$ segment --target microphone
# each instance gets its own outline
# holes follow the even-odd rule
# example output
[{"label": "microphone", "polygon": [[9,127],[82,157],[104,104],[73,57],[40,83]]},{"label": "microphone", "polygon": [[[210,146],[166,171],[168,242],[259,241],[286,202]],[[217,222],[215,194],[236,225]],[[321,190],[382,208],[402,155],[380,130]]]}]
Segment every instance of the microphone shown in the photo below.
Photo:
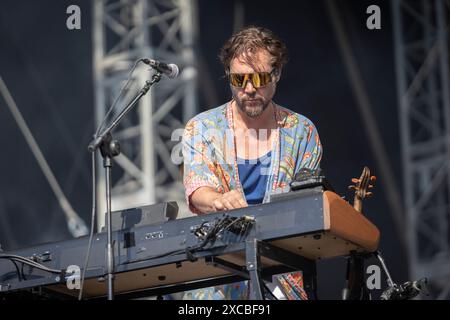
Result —
[{"label": "microphone", "polygon": [[141,61],[150,66],[157,71],[162,73],[166,75],[168,78],[172,79],[178,76],[179,72],[179,67],[175,64],[167,64],[156,60],[143,58]]}]

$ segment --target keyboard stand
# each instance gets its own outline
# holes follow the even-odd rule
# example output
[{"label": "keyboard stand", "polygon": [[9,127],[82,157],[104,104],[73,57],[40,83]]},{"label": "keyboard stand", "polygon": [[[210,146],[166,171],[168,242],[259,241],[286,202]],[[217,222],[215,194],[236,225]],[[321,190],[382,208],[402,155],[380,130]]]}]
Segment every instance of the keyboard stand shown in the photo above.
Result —
[{"label": "keyboard stand", "polygon": [[293,271],[302,271],[303,275],[304,288],[307,294],[309,299],[317,299],[317,282],[316,265],[315,261],[302,257],[291,252],[257,239],[246,240],[245,250],[246,262],[246,267],[240,266],[216,257],[208,257],[205,263],[221,268],[250,281],[250,300],[265,300],[263,279],[271,279],[271,275],[276,274],[275,270],[281,270],[272,268],[273,272],[267,272],[270,270],[262,270],[261,258],[266,258],[278,262],[285,268],[284,273],[288,270]]}]

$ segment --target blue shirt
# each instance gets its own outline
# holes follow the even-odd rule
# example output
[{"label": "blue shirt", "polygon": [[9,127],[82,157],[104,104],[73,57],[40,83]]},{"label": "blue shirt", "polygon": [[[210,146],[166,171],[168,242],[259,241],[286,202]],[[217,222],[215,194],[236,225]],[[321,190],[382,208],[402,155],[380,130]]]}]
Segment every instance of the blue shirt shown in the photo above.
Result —
[{"label": "blue shirt", "polygon": [[239,178],[245,195],[246,200],[249,205],[259,204],[263,202],[269,174],[269,169],[271,161],[271,150],[267,154],[257,159],[245,159],[237,158]]}]

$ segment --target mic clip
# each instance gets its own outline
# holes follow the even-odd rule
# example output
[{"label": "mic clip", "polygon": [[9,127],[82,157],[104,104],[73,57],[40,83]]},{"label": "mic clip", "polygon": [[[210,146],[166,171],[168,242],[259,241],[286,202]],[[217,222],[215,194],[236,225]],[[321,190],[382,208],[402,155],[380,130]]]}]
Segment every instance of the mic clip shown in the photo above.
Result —
[{"label": "mic clip", "polygon": [[395,284],[384,291],[381,296],[381,300],[409,300],[414,298],[421,293],[425,294],[426,296],[430,295],[427,289],[427,278],[423,278],[417,281],[408,281],[401,285],[397,285]]}]

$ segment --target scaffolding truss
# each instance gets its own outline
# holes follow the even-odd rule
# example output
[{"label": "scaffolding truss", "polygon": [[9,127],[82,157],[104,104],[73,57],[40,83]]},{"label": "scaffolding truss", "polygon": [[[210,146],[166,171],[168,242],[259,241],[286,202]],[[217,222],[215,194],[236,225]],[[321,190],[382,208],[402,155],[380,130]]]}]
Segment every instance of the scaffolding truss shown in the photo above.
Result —
[{"label": "scaffolding truss", "polygon": [[[197,30],[196,1],[188,0],[94,0],[93,5],[93,60],[95,91],[95,109],[97,126],[103,120],[107,111],[123,86],[134,63],[141,58],[149,58],[177,64],[181,70],[178,78],[174,79],[165,78],[155,85],[134,110],[122,122],[113,132],[114,138],[120,141],[122,154],[115,159],[113,170],[112,210],[116,210],[169,200],[184,200],[180,171],[177,163],[172,160],[172,148],[179,143],[180,135],[174,134],[175,129],[183,128],[187,120],[195,115],[197,106],[196,85],[197,70],[195,50]],[[117,104],[116,115],[131,98],[151,77],[152,72],[145,64],[138,64],[129,88]],[[102,163],[98,161],[99,177],[97,187],[97,193],[99,201],[97,225],[100,229],[104,225],[105,199],[105,178]]]},{"label": "scaffolding truss", "polygon": [[429,278],[429,287],[432,298],[443,299],[450,299],[450,137],[450,122],[449,45],[450,1],[434,0],[409,1],[395,0],[392,4],[393,16],[399,114],[405,199],[408,253],[411,278],[416,279],[424,277]]}]

